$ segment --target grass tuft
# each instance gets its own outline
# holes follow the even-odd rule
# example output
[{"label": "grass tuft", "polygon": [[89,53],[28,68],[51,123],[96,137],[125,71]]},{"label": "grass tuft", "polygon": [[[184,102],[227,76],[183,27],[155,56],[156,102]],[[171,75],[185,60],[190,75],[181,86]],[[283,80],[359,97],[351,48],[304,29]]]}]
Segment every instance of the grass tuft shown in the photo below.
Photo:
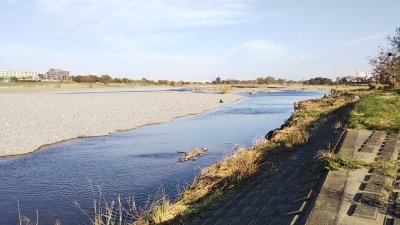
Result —
[{"label": "grass tuft", "polygon": [[231,93],[231,86],[227,85],[226,85],[222,87],[220,92],[222,93],[220,94],[227,94]]},{"label": "grass tuft", "polygon": [[359,160],[355,160],[340,154],[336,154],[328,150],[323,150],[318,152],[317,158],[321,160],[326,160],[326,164],[324,168],[325,170],[332,171],[342,169],[352,170],[356,170],[364,167],[367,164],[364,162]]}]

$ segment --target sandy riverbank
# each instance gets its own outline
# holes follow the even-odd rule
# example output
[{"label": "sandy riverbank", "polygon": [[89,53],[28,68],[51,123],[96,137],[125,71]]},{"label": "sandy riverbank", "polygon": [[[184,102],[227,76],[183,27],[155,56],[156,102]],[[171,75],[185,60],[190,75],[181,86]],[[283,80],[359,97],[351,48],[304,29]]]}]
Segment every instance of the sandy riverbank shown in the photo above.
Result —
[{"label": "sandy riverbank", "polygon": [[[13,94],[0,94],[0,156],[23,154],[34,151],[44,145],[78,137],[106,135],[116,131],[130,129],[149,124],[165,122],[181,116],[200,113],[240,99],[240,95],[228,95],[170,91],[159,89],[150,91],[145,88],[137,88],[133,89],[106,89],[93,92],[45,93]],[[221,98],[225,101],[222,105],[218,102]]]}]

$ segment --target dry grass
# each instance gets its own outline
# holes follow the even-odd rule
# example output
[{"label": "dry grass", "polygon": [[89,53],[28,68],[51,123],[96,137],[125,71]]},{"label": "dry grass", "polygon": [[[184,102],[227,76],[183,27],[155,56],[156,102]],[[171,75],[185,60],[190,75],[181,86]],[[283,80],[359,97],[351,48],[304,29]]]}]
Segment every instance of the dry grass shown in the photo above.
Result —
[{"label": "dry grass", "polygon": [[202,210],[206,209],[225,196],[224,189],[239,183],[256,172],[262,155],[259,149],[252,149],[240,148],[232,155],[227,157],[221,162],[201,170],[200,176],[188,187],[173,204],[162,190],[161,195],[159,199],[154,201],[148,206],[138,209],[133,200],[128,210],[124,208],[120,197],[115,201],[108,202],[102,197],[94,201],[93,205],[94,217],[91,217],[91,214],[85,213],[90,220],[92,225],[136,225],[159,224],[167,222],[179,216],[186,215],[194,215]]},{"label": "dry grass", "polygon": [[220,93],[223,94],[227,94],[231,93],[231,86],[227,85],[226,85],[221,88],[220,89]]},{"label": "dry grass", "polygon": [[333,126],[334,129],[342,129],[344,126],[342,122],[342,121],[339,120],[338,122],[337,120]]},{"label": "dry grass", "polygon": [[151,212],[149,216],[149,221],[155,224],[159,224],[171,220],[186,210],[187,210],[188,206],[183,204],[177,204],[179,203],[172,204],[165,194],[164,194],[162,198],[155,204],[151,207]]},{"label": "dry grass", "polygon": [[231,156],[227,157],[222,161],[209,167],[203,168],[200,175],[185,192],[183,192],[178,202],[185,204],[190,204],[199,200],[207,195],[212,190],[217,189],[224,186],[228,186],[232,184],[236,184],[245,179],[257,171],[258,163],[261,158],[261,154],[259,151],[240,148]]}]

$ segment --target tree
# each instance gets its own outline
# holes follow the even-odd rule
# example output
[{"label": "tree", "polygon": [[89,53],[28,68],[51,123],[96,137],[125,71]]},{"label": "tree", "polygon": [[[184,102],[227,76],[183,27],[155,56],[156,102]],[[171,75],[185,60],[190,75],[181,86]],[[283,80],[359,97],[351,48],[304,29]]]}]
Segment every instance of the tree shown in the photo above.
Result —
[{"label": "tree", "polygon": [[380,81],[389,83],[390,86],[394,86],[396,82],[396,78],[398,80],[400,76],[400,27],[396,29],[396,33],[394,37],[388,36],[387,39],[389,43],[389,47],[383,48],[385,47],[379,47],[379,51],[378,55],[374,58],[370,59],[370,63],[373,67],[373,72],[375,79]]},{"label": "tree", "polygon": [[121,82],[127,84],[131,83],[129,82],[131,81],[127,78],[122,78]]},{"label": "tree", "polygon": [[309,80],[304,81],[303,84],[306,85],[328,85],[333,84],[333,81],[331,79],[327,78],[319,77],[315,77],[317,78],[313,78]]},{"label": "tree", "polygon": [[114,80],[113,79],[111,76],[107,75],[102,75],[99,79],[100,82],[105,84],[110,83]]},{"label": "tree", "polygon": [[216,85],[217,84],[220,84],[221,82],[222,81],[220,77],[217,77],[215,80]]},{"label": "tree", "polygon": [[10,81],[13,82],[17,82],[18,80],[18,78],[14,76],[10,78]]},{"label": "tree", "polygon": [[264,78],[262,77],[258,77],[256,80],[257,83],[260,84],[274,84],[278,82],[275,78],[271,76],[268,76]]},{"label": "tree", "polygon": [[269,76],[264,79],[264,83],[269,84],[274,84],[276,81],[274,77],[270,76]]},{"label": "tree", "polygon": [[123,81],[119,78],[114,78],[113,81],[115,83],[120,83]]}]

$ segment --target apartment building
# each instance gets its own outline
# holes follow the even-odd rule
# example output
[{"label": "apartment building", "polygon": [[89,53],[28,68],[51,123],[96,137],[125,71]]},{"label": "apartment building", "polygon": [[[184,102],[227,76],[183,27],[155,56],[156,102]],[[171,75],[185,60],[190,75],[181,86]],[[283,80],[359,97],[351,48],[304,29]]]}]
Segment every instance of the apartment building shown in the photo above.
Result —
[{"label": "apartment building", "polygon": [[39,80],[39,74],[43,74],[42,73],[35,71],[31,71],[13,70],[0,70],[0,80],[5,81],[10,81],[13,76],[19,80]]}]

